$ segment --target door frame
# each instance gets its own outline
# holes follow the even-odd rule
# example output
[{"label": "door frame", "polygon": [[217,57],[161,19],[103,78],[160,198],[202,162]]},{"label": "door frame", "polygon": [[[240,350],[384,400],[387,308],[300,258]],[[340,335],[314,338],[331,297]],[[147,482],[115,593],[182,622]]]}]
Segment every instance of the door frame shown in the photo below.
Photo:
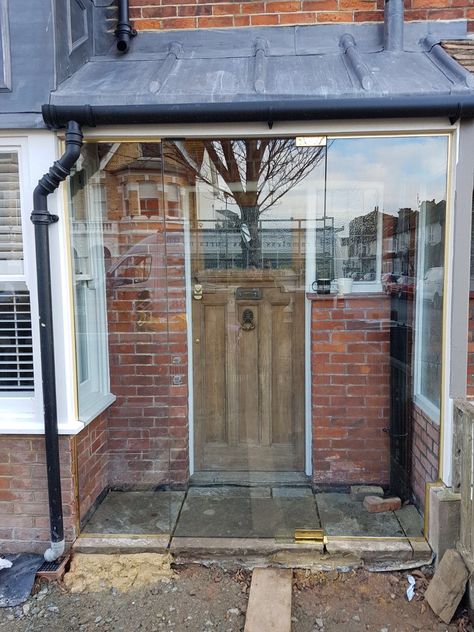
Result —
[{"label": "door frame", "polygon": [[[191,250],[191,240],[189,216],[185,216],[184,221],[185,280],[185,296],[186,312],[188,359],[188,414],[189,436],[189,467],[190,477],[195,473],[195,428],[194,405],[193,317],[192,302],[193,304],[192,289]],[[312,415],[311,384],[311,302],[306,296],[311,290],[309,272],[314,269],[315,265],[308,264],[308,258],[311,252],[315,252],[315,244],[306,238],[305,243],[305,306],[304,347],[305,351],[304,374],[305,393],[304,438],[304,473],[310,477],[312,473]],[[309,228],[308,220],[306,224],[307,236]],[[275,134],[266,134],[265,136],[275,136]]]}]

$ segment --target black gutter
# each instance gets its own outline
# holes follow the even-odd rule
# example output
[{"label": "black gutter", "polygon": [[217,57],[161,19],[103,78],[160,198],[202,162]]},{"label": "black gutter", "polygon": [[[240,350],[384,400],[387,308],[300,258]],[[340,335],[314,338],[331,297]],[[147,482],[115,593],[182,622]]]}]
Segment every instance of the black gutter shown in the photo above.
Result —
[{"label": "black gutter", "polygon": [[128,53],[131,38],[136,36],[137,32],[132,26],[129,19],[129,0],[118,0],[118,11],[119,11],[117,27],[115,31],[115,35],[117,39],[117,48],[120,53]]},{"label": "black gutter", "polygon": [[81,125],[93,127],[102,125],[121,124],[163,124],[253,122],[264,121],[271,127],[275,121],[333,120],[350,119],[448,117],[452,124],[460,118],[474,118],[474,94],[456,94],[419,96],[336,98],[325,99],[299,98],[283,100],[243,101],[237,100],[230,102],[134,105],[44,105],[42,109],[44,121],[51,128],[56,129],[64,127],[69,120],[75,120]]},{"label": "black gutter", "polygon": [[63,155],[38,182],[33,194],[33,211],[30,218],[34,225],[36,256],[39,323],[45,438],[51,541],[51,546],[44,554],[46,561],[54,561],[63,553],[65,548],[61,488],[55,369],[52,302],[49,239],[49,225],[58,221],[58,216],[48,213],[47,196],[55,191],[67,177],[80,154],[83,136],[79,124],[69,120],[65,137],[66,149]]}]

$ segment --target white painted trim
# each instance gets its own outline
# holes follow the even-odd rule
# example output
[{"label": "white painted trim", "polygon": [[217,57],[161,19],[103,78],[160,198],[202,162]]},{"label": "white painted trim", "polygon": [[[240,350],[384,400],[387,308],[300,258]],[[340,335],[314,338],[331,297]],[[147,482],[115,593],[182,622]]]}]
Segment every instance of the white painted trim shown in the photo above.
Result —
[{"label": "white painted trim", "polygon": [[[447,269],[444,276],[443,322],[442,383],[443,390],[441,394],[442,405],[441,410],[441,430],[439,454],[441,477],[446,486],[450,486],[452,481],[452,458],[454,423],[453,417],[454,413],[453,401],[450,396],[451,370],[452,359],[451,350],[452,303],[453,287],[452,279],[454,256],[453,231],[456,208],[455,200],[456,172],[459,159],[460,129],[459,123],[456,123],[456,129],[451,138],[450,154],[448,158],[448,170],[449,178],[448,182],[446,214],[451,218],[446,222],[445,245],[445,259]],[[466,324],[466,337],[467,335],[467,322]],[[467,293],[470,288],[466,288]]]},{"label": "white painted trim", "polygon": [[188,420],[189,436],[188,440],[189,466],[190,477],[194,474],[195,462],[194,431],[194,402],[193,359],[193,333],[192,310],[192,294],[191,287],[192,283],[191,270],[191,239],[189,219],[188,199],[186,199],[184,218],[184,249],[185,271],[185,297],[187,328],[187,344],[188,366],[187,378],[188,380]]},{"label": "white painted trim", "polygon": [[455,125],[451,125],[447,119],[399,119],[384,119],[368,121],[356,121],[352,120],[338,121],[275,122],[270,130],[266,123],[205,124],[155,125],[112,126],[92,128],[84,128],[83,131],[87,140],[101,140],[110,142],[127,139],[133,140],[146,138],[148,142],[165,138],[185,137],[189,138],[207,138],[212,136],[223,137],[240,137],[243,133],[246,137],[267,136],[275,137],[282,136],[321,135],[333,137],[339,135],[355,137],[374,134],[389,135],[395,133],[404,134],[449,132],[455,129]]},{"label": "white painted trim", "polygon": [[[69,231],[67,210],[64,192],[64,183],[60,188],[48,197],[48,211],[59,216],[59,221],[50,226],[50,240],[53,316],[58,416],[58,425],[68,427],[72,419],[76,424],[77,416],[75,401],[75,381],[74,374],[75,352],[73,334],[73,311],[70,296],[70,286],[71,282],[69,261],[68,236]],[[57,136],[48,131],[30,136],[30,141],[35,172],[31,174],[31,183],[36,183],[62,153],[60,143]]]},{"label": "white painted trim", "polygon": [[[316,277],[316,219],[307,218],[306,227],[306,234],[305,291],[305,471],[306,475],[311,476],[313,471],[312,462],[312,442],[313,438],[312,425],[312,381],[311,362],[312,350],[311,333],[312,311],[312,302],[306,297],[306,293],[313,293],[312,284]],[[310,230],[314,231],[314,239],[309,239]]]},{"label": "white painted trim", "polygon": [[[33,191],[38,181],[60,155],[60,146],[57,135],[47,130],[22,130],[13,136],[11,131],[0,135],[0,146],[18,148],[19,153],[23,248],[24,252],[24,279],[30,292],[32,323],[35,394],[24,397],[17,397],[15,407],[0,398],[0,433],[11,434],[40,434],[44,433],[42,397],[42,390],[37,297],[34,228],[30,220],[30,215],[33,205]],[[50,227],[50,237],[54,318],[54,331],[59,432],[63,434],[74,434],[83,428],[83,424],[77,421],[74,400],[74,385],[73,374],[74,352],[71,333],[71,319],[72,313],[69,292],[70,281],[68,266],[62,264],[67,260],[67,228],[62,206],[62,187],[61,189],[48,197],[48,207],[51,213],[59,215],[60,221]]]},{"label": "white painted trim", "polygon": [[110,393],[102,394],[104,393],[96,394],[91,399],[91,403],[80,415],[78,421],[86,426],[95,419],[111,405],[116,401],[116,396]]}]

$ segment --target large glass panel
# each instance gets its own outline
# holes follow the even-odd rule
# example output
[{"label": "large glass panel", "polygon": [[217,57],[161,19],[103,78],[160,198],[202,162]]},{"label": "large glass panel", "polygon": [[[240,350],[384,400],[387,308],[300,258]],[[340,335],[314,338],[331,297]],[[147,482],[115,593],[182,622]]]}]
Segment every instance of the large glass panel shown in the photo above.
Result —
[{"label": "large glass panel", "polygon": [[[112,393],[118,398],[107,413],[109,483],[114,489],[154,489],[146,495],[106,498],[129,517],[142,516],[125,529],[130,533],[172,533],[179,546],[186,546],[187,538],[267,538],[294,542],[298,529],[322,529],[330,535],[400,536],[400,523],[391,515],[371,533],[354,522],[354,533],[345,533],[347,512],[363,511],[348,495],[326,494],[326,487],[379,482],[406,498],[429,472],[419,473],[420,452],[417,420],[437,425],[440,396],[442,309],[442,279],[446,204],[447,136],[357,138],[206,138],[88,145],[71,184],[76,284],[76,319],[79,386],[93,380],[98,350],[106,339]],[[429,458],[436,462],[434,441]]]}]

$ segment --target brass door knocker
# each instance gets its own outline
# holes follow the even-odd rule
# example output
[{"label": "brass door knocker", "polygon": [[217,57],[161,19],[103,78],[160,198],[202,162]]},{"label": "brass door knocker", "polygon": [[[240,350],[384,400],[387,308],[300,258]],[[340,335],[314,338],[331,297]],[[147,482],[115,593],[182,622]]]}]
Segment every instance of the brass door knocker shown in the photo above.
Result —
[{"label": "brass door knocker", "polygon": [[245,309],[242,314],[242,320],[241,329],[245,331],[249,331],[255,329],[254,316],[253,311],[250,309]]}]

